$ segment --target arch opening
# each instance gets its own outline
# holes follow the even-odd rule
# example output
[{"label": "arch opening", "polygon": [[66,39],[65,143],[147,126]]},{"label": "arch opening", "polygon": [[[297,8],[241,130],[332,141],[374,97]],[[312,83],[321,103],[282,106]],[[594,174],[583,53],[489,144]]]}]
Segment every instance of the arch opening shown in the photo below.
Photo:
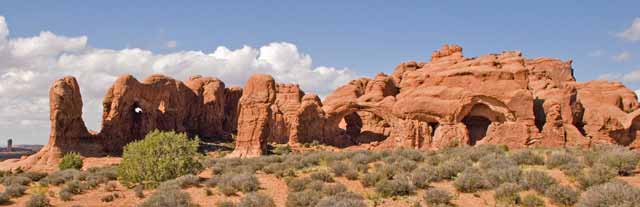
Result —
[{"label": "arch opening", "polygon": [[483,139],[487,134],[490,125],[495,121],[500,121],[504,120],[503,115],[499,113],[494,111],[488,106],[481,103],[479,103],[472,106],[470,112],[462,119],[462,123],[467,127],[469,140],[468,138],[467,144],[472,146],[477,144],[477,142]]},{"label": "arch opening", "polygon": [[344,116],[339,125],[346,135],[348,135],[355,144],[361,144],[385,140],[389,136],[390,128],[390,124],[385,120],[381,117],[372,112],[360,110],[361,111],[352,112]]},{"label": "arch opening", "polygon": [[536,98],[534,101],[534,113],[535,125],[539,132],[542,132],[543,128],[546,123],[546,114],[543,107],[544,101],[544,99],[540,99]]}]

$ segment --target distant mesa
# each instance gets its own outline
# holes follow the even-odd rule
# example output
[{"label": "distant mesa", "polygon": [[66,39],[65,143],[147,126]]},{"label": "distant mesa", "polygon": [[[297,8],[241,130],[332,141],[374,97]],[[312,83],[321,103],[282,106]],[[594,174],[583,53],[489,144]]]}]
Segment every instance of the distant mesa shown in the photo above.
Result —
[{"label": "distant mesa", "polygon": [[373,150],[403,147],[422,149],[434,149],[455,145],[500,144],[513,148],[537,146],[553,147],[572,146],[586,147],[598,143],[614,143],[635,148],[639,147],[640,112],[636,94],[620,83],[599,80],[580,83],[575,80],[570,61],[547,58],[526,59],[516,50],[470,58],[463,57],[462,47],[455,45],[445,45],[433,53],[429,62],[406,62],[399,64],[391,74],[379,73],[375,77],[356,79],[338,88],[322,101],[317,95],[304,93],[298,85],[276,83],[269,74],[256,74],[251,76],[243,88],[227,87],[221,80],[211,77],[195,76],[183,82],[161,75],[153,75],[140,82],[131,75],[120,76],[107,92],[103,101],[102,129],[95,133],[88,131],[82,118],[82,101],[79,87],[74,77],[65,77],[54,82],[50,90],[50,106],[51,130],[48,144],[37,153],[24,159],[5,161],[0,168],[13,168],[20,166],[27,169],[46,170],[54,167],[64,152],[76,151],[86,156],[100,156],[121,153],[123,146],[130,142],[141,138],[152,129],[172,130],[207,138],[222,138],[237,133],[235,151],[229,156],[240,157],[255,157],[264,153],[267,143],[288,143],[294,145],[313,141],[342,148],[355,146]]}]

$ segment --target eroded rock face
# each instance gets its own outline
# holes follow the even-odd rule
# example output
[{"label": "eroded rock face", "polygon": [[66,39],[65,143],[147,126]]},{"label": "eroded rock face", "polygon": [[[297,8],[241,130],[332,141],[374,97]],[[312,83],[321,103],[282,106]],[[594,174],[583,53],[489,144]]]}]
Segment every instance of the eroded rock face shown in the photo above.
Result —
[{"label": "eroded rock face", "polygon": [[82,103],[79,88],[74,78],[66,77],[55,82],[51,89],[51,141],[39,153],[20,161],[5,162],[2,166],[37,165],[54,163],[63,152],[78,151],[85,155],[118,154],[127,143],[141,138],[152,129],[173,130],[212,139],[228,137],[237,132],[235,151],[229,156],[250,157],[263,155],[269,142],[296,144],[316,141],[339,147],[363,146],[368,149],[381,149],[403,147],[422,149],[434,149],[455,145],[502,144],[515,148],[534,146],[589,146],[595,143],[613,143],[639,148],[640,112],[636,94],[618,82],[594,81],[579,83],[575,81],[570,61],[547,58],[526,59],[520,52],[511,51],[471,58],[464,57],[460,45],[446,45],[433,53],[429,62],[407,62],[399,64],[390,75],[381,73],[372,78],[356,79],[338,88],[322,101],[316,94],[305,94],[298,85],[277,83],[270,75],[260,74],[250,77],[243,89],[236,87],[226,88],[223,82],[215,78],[196,76],[182,82],[160,75],[153,75],[140,82],[131,76],[121,76],[108,91],[104,99],[103,128],[99,133],[89,133],[81,118]]}]

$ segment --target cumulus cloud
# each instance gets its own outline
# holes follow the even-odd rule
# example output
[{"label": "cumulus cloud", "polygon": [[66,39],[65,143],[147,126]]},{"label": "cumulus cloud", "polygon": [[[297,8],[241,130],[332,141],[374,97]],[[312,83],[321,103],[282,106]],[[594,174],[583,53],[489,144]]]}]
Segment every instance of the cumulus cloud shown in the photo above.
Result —
[{"label": "cumulus cloud", "polygon": [[626,29],[622,32],[615,34],[619,37],[633,42],[640,40],[640,17],[636,17],[633,21],[629,28]]},{"label": "cumulus cloud", "polygon": [[[38,36],[17,38],[9,37],[9,29],[4,17],[0,16],[0,132],[24,131],[38,141],[24,140],[24,143],[45,142],[48,134],[48,90],[52,81],[67,75],[75,75],[80,85],[84,103],[84,118],[90,128],[97,129],[101,110],[101,98],[119,74],[131,74],[140,79],[154,73],[161,73],[183,80],[193,75],[215,76],[225,81],[226,85],[242,85],[252,73],[262,73],[271,74],[278,82],[295,83],[299,84],[303,90],[323,95],[352,79],[357,78],[356,73],[348,69],[323,66],[314,66],[310,56],[299,51],[296,45],[285,42],[275,42],[256,48],[247,46],[237,49],[232,49],[222,46],[217,47],[213,52],[195,51],[185,51],[158,54],[148,50],[136,48],[128,48],[120,50],[90,47],[87,36],[73,37],[60,36],[48,31],[41,32]],[[177,46],[177,42],[171,44],[168,42],[166,46]],[[9,136],[28,136],[15,134]]]},{"label": "cumulus cloud", "polygon": [[604,51],[602,50],[596,50],[589,52],[587,55],[591,57],[599,57],[603,55],[604,53]]},{"label": "cumulus cloud", "polygon": [[613,56],[612,59],[617,62],[623,62],[628,60],[631,59],[632,55],[631,53],[627,51],[624,51],[620,53]]}]

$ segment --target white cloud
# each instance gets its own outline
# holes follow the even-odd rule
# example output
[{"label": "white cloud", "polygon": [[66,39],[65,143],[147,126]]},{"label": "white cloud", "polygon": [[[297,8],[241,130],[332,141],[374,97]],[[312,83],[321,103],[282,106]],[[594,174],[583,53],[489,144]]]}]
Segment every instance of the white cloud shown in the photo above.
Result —
[{"label": "white cloud", "polygon": [[217,47],[213,52],[187,51],[160,54],[147,50],[136,48],[130,48],[119,50],[90,47],[87,37],[63,37],[47,31],[33,37],[9,38],[9,30],[4,17],[0,16],[0,131],[5,132],[2,136],[22,137],[34,136],[35,140],[19,141],[25,143],[45,142],[48,134],[48,90],[52,81],[67,75],[73,75],[78,79],[84,101],[84,117],[88,127],[96,129],[99,124],[102,97],[119,74],[132,74],[141,80],[152,73],[162,73],[181,80],[197,74],[217,77],[225,81],[226,85],[242,85],[252,73],[270,73],[277,81],[300,84],[303,90],[323,95],[356,77],[355,73],[349,69],[324,66],[315,67],[310,56],[299,51],[296,45],[285,42],[274,42],[258,48],[247,46],[237,49],[232,49],[222,46]]},{"label": "white cloud", "polygon": [[620,53],[613,56],[612,59],[617,62],[623,62],[628,60],[631,59],[632,55],[631,53],[627,51],[624,51]]},{"label": "white cloud", "polygon": [[169,48],[176,48],[177,46],[177,41],[173,40],[170,40],[172,41],[168,41],[166,44],[166,47]]},{"label": "white cloud", "polygon": [[640,69],[638,69],[626,74],[622,77],[622,80],[626,82],[631,82],[640,81]]},{"label": "white cloud", "polygon": [[599,57],[603,55],[604,53],[604,51],[602,50],[596,50],[589,52],[587,55],[591,57]]},{"label": "white cloud", "polygon": [[624,31],[617,34],[615,35],[617,36],[624,39],[634,42],[640,40],[640,17],[636,17],[633,21],[629,28],[625,29]]},{"label": "white cloud", "polygon": [[602,74],[596,78],[599,80],[603,80],[618,81],[621,79],[622,79],[623,75],[619,73],[604,73],[606,74]]}]

